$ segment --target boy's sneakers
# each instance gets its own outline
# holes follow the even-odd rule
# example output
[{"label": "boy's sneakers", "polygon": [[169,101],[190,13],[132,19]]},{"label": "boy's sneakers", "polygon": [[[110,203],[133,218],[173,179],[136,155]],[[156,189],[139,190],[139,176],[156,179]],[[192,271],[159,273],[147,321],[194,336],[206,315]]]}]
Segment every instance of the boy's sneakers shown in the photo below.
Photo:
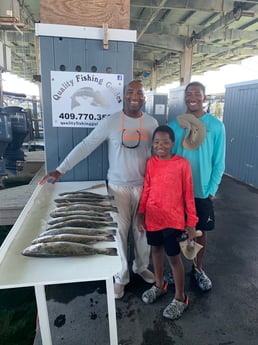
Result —
[{"label": "boy's sneakers", "polygon": [[184,302],[179,301],[174,298],[170,304],[164,309],[163,314],[164,317],[169,319],[174,320],[180,318],[185,310],[187,309],[189,304],[189,300],[187,296],[186,296]]},{"label": "boy's sneakers", "polygon": [[158,298],[167,293],[167,289],[168,285],[167,283],[164,283],[162,290],[154,285],[149,289],[145,291],[142,295],[142,301],[147,304],[150,304],[156,301]]},{"label": "boy's sneakers", "polygon": [[208,291],[212,288],[212,283],[208,276],[205,273],[202,269],[197,269],[193,264],[192,274],[193,272],[193,277],[195,280],[198,286],[203,292]]},{"label": "boy's sneakers", "polygon": [[[199,270],[194,266],[193,265],[192,271],[192,275],[198,286],[203,292],[211,290],[212,287],[212,283],[210,279],[202,269],[200,270]],[[174,279],[172,273],[173,272],[168,272],[165,277],[165,279],[170,285],[174,285]]]}]

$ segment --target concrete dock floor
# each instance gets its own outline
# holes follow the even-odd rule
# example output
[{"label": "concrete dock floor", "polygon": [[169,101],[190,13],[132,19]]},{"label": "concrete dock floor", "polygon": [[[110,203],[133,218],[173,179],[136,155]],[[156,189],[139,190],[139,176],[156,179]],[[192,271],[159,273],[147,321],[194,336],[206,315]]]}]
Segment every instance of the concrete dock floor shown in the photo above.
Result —
[{"label": "concrete dock floor", "polygon": [[[169,285],[169,292],[154,304],[145,306],[141,300],[142,291],[151,286],[143,281],[139,276],[132,274],[131,282],[126,287],[124,298],[116,301],[118,335],[119,345],[258,345],[258,339],[258,190],[238,182],[228,176],[224,176],[219,191],[215,200],[216,228],[208,237],[209,242],[205,262],[205,270],[213,282],[213,289],[209,292],[203,293],[198,290],[191,278],[191,261],[185,260],[186,291],[190,301],[189,309],[185,312],[182,318],[176,321],[163,319],[162,312],[166,305],[170,303],[173,296],[173,286]],[[91,282],[48,286],[46,290],[53,345],[109,345],[109,338],[105,282]],[[37,330],[33,345],[41,345],[41,339],[39,330]]]}]

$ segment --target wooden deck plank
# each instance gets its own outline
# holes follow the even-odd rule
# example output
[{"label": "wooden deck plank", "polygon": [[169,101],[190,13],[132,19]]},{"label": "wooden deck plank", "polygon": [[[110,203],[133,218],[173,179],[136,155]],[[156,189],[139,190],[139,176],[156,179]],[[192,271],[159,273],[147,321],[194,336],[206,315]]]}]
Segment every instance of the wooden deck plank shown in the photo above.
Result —
[{"label": "wooden deck plank", "polygon": [[22,210],[30,198],[33,192],[41,178],[45,175],[45,163],[41,167],[30,182],[29,184],[20,186],[18,187],[8,188],[0,190],[0,225],[13,225],[17,219]]}]

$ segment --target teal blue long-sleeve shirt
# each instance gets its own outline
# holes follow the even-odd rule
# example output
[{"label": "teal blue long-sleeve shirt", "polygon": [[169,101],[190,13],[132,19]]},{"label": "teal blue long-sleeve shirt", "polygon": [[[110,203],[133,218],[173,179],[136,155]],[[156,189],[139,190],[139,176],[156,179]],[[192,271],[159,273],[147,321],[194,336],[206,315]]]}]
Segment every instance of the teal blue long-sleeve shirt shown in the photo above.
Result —
[{"label": "teal blue long-sleeve shirt", "polygon": [[188,133],[187,129],[181,128],[177,120],[177,118],[168,124],[174,131],[175,135],[175,144],[172,152],[187,158],[190,163],[192,172],[194,188],[194,196],[197,198],[206,198],[210,195],[215,196],[222,178],[225,168],[225,128],[223,123],[215,117],[209,113],[205,113],[204,115],[198,118],[206,127],[206,136],[203,142],[199,148],[195,150],[189,150],[182,147],[182,140]]}]

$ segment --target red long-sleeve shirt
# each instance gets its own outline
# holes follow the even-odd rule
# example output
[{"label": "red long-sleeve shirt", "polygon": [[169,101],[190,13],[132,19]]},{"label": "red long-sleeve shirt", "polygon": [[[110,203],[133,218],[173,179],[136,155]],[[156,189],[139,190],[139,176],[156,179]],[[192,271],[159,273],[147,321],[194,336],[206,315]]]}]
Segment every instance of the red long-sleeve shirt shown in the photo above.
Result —
[{"label": "red long-sleeve shirt", "polygon": [[195,226],[198,220],[196,213],[193,190],[192,177],[190,165],[186,159],[175,154],[170,160],[162,160],[155,156],[151,157],[148,161],[147,164],[143,190],[139,206],[138,213],[145,213],[145,223],[147,231],[155,231],[167,228],[172,228],[182,230],[184,230],[186,225],[191,226]]}]

